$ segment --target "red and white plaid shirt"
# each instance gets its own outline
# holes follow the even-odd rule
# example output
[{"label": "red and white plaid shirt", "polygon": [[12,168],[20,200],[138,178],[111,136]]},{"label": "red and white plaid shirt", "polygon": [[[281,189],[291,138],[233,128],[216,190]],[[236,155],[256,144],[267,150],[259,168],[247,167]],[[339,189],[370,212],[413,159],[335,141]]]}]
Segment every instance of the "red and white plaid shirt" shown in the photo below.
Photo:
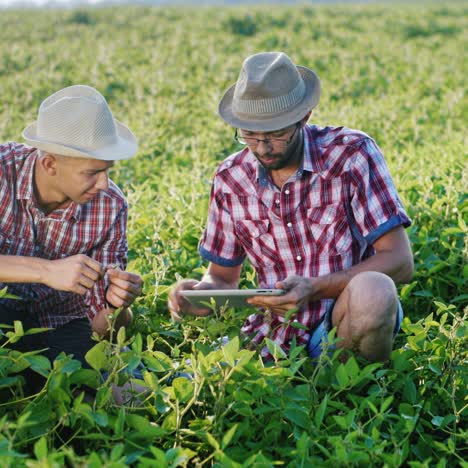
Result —
[{"label": "red and white plaid shirt", "polygon": [[[301,166],[280,189],[274,185],[268,174],[248,148],[230,156],[219,166],[213,181],[207,224],[198,250],[204,259],[223,266],[237,266],[247,258],[256,270],[260,287],[273,288],[277,282],[291,275],[318,277],[349,268],[372,255],[374,241],[397,225],[410,226],[410,220],[404,210],[382,154],[375,142],[362,132],[345,128],[306,126],[304,130],[304,154]],[[332,298],[307,303],[294,317],[294,321],[306,326],[305,330],[285,322],[283,318],[274,314],[270,318],[260,313],[249,316],[242,330],[257,345],[267,336],[288,351],[290,340],[295,336],[298,344],[306,345],[310,336],[309,331],[334,304]],[[268,352],[265,346],[261,353],[267,357]]]},{"label": "red and white plaid shirt", "polygon": [[[51,260],[59,259],[78,254],[84,254],[105,265],[118,264],[123,270],[126,266],[127,250],[126,230],[127,214],[127,203],[122,193],[113,182],[109,181],[109,189],[105,192],[100,191],[96,198],[85,204],[71,203],[66,209],[56,210],[46,216],[36,205],[33,187],[34,167],[38,150],[18,143],[11,142],[0,146],[0,255],[38,257]],[[93,317],[100,310],[106,306],[105,295],[106,284],[104,280],[97,283],[93,289],[83,296],[72,293],[54,290],[42,284],[0,283],[0,288],[8,287],[8,292],[19,296],[22,300],[12,300],[0,299],[0,307],[5,306],[11,309],[27,309],[32,313],[43,327],[57,327],[78,318]]]}]

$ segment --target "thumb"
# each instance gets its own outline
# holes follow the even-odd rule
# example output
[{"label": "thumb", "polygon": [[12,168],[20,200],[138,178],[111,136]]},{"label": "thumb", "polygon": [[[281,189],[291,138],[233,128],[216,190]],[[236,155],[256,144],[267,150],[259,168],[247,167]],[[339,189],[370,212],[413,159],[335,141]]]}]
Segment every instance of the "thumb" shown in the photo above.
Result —
[{"label": "thumb", "polygon": [[194,285],[192,289],[195,290],[208,290],[213,289],[213,286],[210,284],[202,281],[198,282],[198,280],[195,285]]},{"label": "thumb", "polygon": [[275,283],[275,288],[285,290],[285,291],[291,288],[288,287],[287,279],[282,281],[278,281],[280,282]]},{"label": "thumb", "polygon": [[118,265],[112,264],[107,266],[106,271],[107,274],[112,277],[112,276],[116,277],[120,275],[118,274],[122,271]]},{"label": "thumb", "polygon": [[285,279],[276,283],[275,286],[276,288],[280,289],[289,290],[293,288],[296,285],[294,280],[292,280],[294,279],[289,277]]}]

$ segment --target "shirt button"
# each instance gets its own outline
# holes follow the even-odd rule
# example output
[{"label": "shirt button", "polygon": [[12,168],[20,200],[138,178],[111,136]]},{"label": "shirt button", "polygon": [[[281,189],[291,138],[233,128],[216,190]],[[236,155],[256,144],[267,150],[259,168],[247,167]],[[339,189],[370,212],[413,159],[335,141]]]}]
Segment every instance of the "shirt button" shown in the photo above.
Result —
[{"label": "shirt button", "polygon": [[297,261],[301,261],[302,259],[302,258],[299,254],[296,258]]},{"label": "shirt button", "polygon": [[278,206],[280,204],[280,200],[278,199],[276,199],[275,202]]},{"label": "shirt button", "polygon": [[346,136],[344,137],[343,138],[343,142],[346,143],[348,142],[349,138],[350,137]]},{"label": "shirt button", "polygon": [[292,227],[292,223],[290,222],[288,222],[287,225],[288,227]]},{"label": "shirt button", "polygon": [[289,189],[286,189],[285,192],[286,195],[289,195],[290,193]]}]

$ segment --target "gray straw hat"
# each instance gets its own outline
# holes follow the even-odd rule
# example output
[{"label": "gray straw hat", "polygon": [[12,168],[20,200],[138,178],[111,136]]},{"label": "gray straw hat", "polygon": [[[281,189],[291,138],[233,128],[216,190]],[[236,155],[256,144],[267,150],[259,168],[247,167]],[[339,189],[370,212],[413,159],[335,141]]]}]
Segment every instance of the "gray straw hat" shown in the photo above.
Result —
[{"label": "gray straw hat", "polygon": [[40,106],[37,121],[27,127],[23,132],[23,136],[27,143],[34,147],[50,153],[66,156],[106,160],[119,160],[131,158],[137,152],[138,146],[135,136],[125,125],[114,119],[110,109],[104,97],[94,88],[83,85],[75,85],[63,89],[53,94],[44,100]]},{"label": "gray straw hat", "polygon": [[287,55],[281,52],[265,52],[250,56],[244,62],[237,82],[226,91],[219,104],[218,109],[219,114],[224,121],[235,127],[247,130],[258,131],[273,131],[289,126],[300,120],[313,108],[317,105],[320,95],[320,81],[317,75],[311,70],[305,67],[295,65]]}]

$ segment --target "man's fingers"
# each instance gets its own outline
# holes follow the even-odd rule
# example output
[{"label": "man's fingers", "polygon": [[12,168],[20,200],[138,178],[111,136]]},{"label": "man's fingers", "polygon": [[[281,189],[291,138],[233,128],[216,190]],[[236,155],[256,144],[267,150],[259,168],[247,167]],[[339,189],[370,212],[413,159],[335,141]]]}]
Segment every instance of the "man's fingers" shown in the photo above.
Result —
[{"label": "man's fingers", "polygon": [[177,301],[175,297],[169,296],[168,303],[169,309],[171,312],[172,313],[177,313],[180,309],[180,308]]},{"label": "man's fingers", "polygon": [[107,290],[106,298],[110,304],[116,307],[128,307],[133,303],[137,296],[131,292],[122,290],[118,288],[111,287]]},{"label": "man's fingers", "polygon": [[267,308],[276,314],[281,316],[285,316],[289,311],[294,309],[297,310],[297,306],[294,304],[287,304],[287,305],[280,307],[275,308],[271,307],[272,308]]},{"label": "man's fingers", "polygon": [[132,293],[136,295],[140,295],[141,293],[141,284],[132,283],[122,279],[118,278],[113,278],[110,282],[110,287],[114,287],[123,291],[127,291]]},{"label": "man's fingers", "polygon": [[117,308],[124,307],[128,306],[131,302],[127,303],[127,301],[119,296],[115,292],[108,290],[106,297],[107,301],[113,306]]},{"label": "man's fingers", "polygon": [[183,317],[177,312],[173,310],[170,310],[172,320],[176,322],[179,322],[183,320]]},{"label": "man's fingers", "polygon": [[123,289],[114,285],[111,285],[108,290],[109,291],[124,300],[126,300],[130,298],[136,298],[138,294],[132,291],[127,289]]},{"label": "man's fingers", "polygon": [[81,274],[79,280],[79,284],[87,289],[89,289],[93,288],[96,282],[97,281],[95,281],[84,274]]},{"label": "man's fingers", "polygon": [[134,273],[128,272],[119,268],[108,268],[107,273],[109,277],[113,283],[118,279],[123,280],[136,285],[141,284],[142,280],[140,276]]},{"label": "man's fingers", "polygon": [[296,293],[292,291],[284,295],[272,297],[257,296],[248,300],[249,303],[265,310],[269,310],[276,314],[281,316],[285,316],[290,309],[297,309],[298,305],[297,303],[298,297]]},{"label": "man's fingers", "polygon": [[76,284],[72,289],[71,292],[81,295],[85,295],[88,290],[89,289],[80,284]]},{"label": "man's fingers", "polygon": [[171,313],[179,313],[183,310],[187,311],[191,308],[190,304],[185,298],[181,296],[181,291],[188,290],[197,289],[197,287],[200,283],[195,280],[183,280],[176,284],[171,290],[169,294],[169,298],[168,303]]},{"label": "man's fingers", "polygon": [[263,307],[267,307],[271,308],[284,306],[291,303],[295,303],[297,297],[295,293],[290,292],[281,296],[273,296],[269,297],[261,296],[256,296],[248,300],[250,304]]},{"label": "man's fingers", "polygon": [[82,274],[94,282],[95,282],[102,278],[102,275],[97,271],[91,268],[90,268],[87,264],[82,266],[81,270]]},{"label": "man's fingers", "polygon": [[97,261],[89,257],[83,255],[84,259],[84,263],[88,268],[92,270],[98,274],[98,278],[103,276],[105,271],[103,265]]}]

